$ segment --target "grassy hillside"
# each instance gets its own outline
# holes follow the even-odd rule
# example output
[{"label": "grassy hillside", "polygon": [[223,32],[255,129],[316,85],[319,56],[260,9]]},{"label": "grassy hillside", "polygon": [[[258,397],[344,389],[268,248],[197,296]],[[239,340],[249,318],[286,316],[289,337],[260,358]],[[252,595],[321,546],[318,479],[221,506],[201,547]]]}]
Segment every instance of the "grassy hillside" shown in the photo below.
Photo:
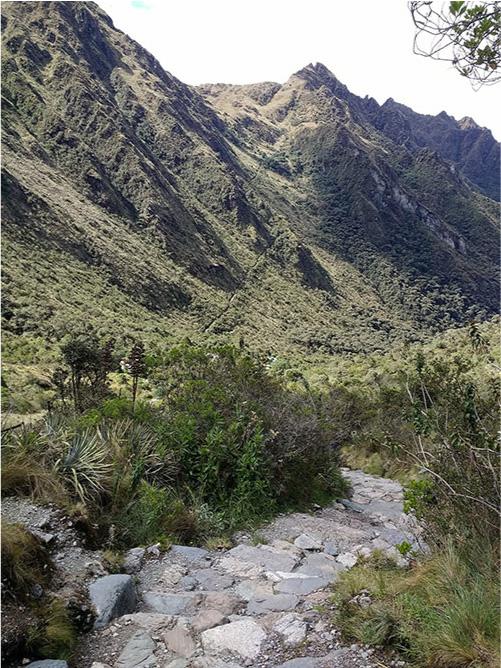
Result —
[{"label": "grassy hillside", "polygon": [[307,66],[282,85],[269,83],[246,86],[209,85],[194,90],[163,70],[152,56],[113,26],[111,20],[93,3],[10,3],[3,6],[3,254],[5,361],[11,364],[20,348],[29,354],[21,360],[29,369],[41,355],[29,356],[40,336],[53,351],[68,333],[89,324],[102,335],[141,337],[153,346],[187,335],[202,342],[243,338],[255,350],[294,357],[387,349],[399,341],[420,341],[432,332],[488,316],[497,310],[496,261],[498,230],[494,206],[439,157],[408,150],[375,127],[364,103],[322,66]]}]

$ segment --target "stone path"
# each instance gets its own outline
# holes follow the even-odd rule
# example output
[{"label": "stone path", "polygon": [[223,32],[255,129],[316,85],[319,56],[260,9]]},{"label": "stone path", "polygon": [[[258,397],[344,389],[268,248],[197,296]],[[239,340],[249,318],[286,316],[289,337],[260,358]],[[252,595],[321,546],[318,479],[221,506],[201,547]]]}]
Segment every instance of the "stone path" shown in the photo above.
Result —
[{"label": "stone path", "polygon": [[[110,587],[112,602],[102,613],[98,629],[86,637],[77,663],[80,668],[262,668],[344,668],[385,666],[369,649],[358,645],[342,646],[338,633],[329,622],[330,586],[344,569],[351,568],[360,556],[367,556],[375,549],[384,550],[404,566],[406,562],[394,546],[406,540],[419,550],[420,527],[402,512],[402,489],[397,482],[343,469],[353,488],[353,497],[311,514],[299,513],[279,516],[253,537],[241,534],[235,547],[219,553],[193,547],[175,546],[165,554],[137,549],[128,553],[127,566],[132,576],[109,576],[96,581],[93,588]],[[130,598],[130,578],[136,583],[138,602]],[[122,584],[128,593],[121,599]],[[120,615],[109,621],[107,615]]]}]

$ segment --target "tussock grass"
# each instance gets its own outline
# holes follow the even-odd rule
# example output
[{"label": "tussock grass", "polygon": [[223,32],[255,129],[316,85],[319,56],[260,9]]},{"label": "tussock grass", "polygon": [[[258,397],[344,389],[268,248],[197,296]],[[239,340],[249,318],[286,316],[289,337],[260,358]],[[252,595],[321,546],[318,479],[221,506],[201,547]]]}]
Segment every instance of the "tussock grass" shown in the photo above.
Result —
[{"label": "tussock grass", "polygon": [[[335,598],[338,604],[336,619],[346,637],[375,646],[388,646],[400,650],[412,665],[447,668],[492,668],[499,665],[499,593],[496,554],[488,545],[462,550],[449,544],[440,552],[408,571],[400,571],[389,562],[371,559],[342,575],[336,585]],[[351,599],[363,590],[369,591],[372,601],[368,607],[362,608]]]},{"label": "tussock grass", "polygon": [[34,584],[45,584],[49,578],[51,561],[47,551],[37,538],[30,533],[22,526],[2,521],[1,532],[2,577],[7,586],[3,593],[15,596],[25,596]]}]

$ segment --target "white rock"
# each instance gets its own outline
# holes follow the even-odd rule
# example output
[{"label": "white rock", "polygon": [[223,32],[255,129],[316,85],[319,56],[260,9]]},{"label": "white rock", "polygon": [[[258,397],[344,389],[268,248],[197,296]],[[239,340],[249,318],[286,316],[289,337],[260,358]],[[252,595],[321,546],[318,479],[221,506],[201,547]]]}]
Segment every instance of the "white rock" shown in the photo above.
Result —
[{"label": "white rock", "polygon": [[349,568],[353,567],[357,562],[357,556],[352,553],[348,552],[346,552],[341,554],[337,556],[337,561],[346,567]]},{"label": "white rock", "polygon": [[285,644],[291,646],[297,645],[305,639],[307,630],[306,621],[305,623],[297,613],[288,613],[280,618],[273,626],[273,630],[281,636]]},{"label": "white rock", "polygon": [[310,577],[310,575],[298,572],[290,572],[278,571],[275,573],[270,574],[276,576],[276,581],[283,580],[281,579],[302,578],[306,578]]},{"label": "white rock", "polygon": [[201,635],[204,651],[217,654],[227,651],[235,652],[245,659],[255,659],[258,655],[262,644],[266,637],[266,633],[253,619],[247,618],[242,618],[241,620],[206,630]]}]

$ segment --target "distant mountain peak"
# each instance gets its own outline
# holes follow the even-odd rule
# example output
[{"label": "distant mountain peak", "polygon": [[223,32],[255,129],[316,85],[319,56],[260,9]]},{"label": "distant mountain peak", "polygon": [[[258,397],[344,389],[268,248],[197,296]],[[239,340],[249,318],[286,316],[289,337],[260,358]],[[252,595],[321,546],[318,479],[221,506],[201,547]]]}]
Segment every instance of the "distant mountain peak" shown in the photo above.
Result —
[{"label": "distant mountain peak", "polygon": [[295,73],[294,76],[300,78],[305,79],[310,82],[320,84],[326,80],[329,81],[337,81],[337,79],[333,73],[323,64],[317,61],[315,64],[311,63]]},{"label": "distant mountain peak", "polygon": [[459,127],[464,130],[473,129],[480,129],[480,127],[474,120],[474,119],[468,116],[464,116],[466,117],[461,118],[458,122]]}]

